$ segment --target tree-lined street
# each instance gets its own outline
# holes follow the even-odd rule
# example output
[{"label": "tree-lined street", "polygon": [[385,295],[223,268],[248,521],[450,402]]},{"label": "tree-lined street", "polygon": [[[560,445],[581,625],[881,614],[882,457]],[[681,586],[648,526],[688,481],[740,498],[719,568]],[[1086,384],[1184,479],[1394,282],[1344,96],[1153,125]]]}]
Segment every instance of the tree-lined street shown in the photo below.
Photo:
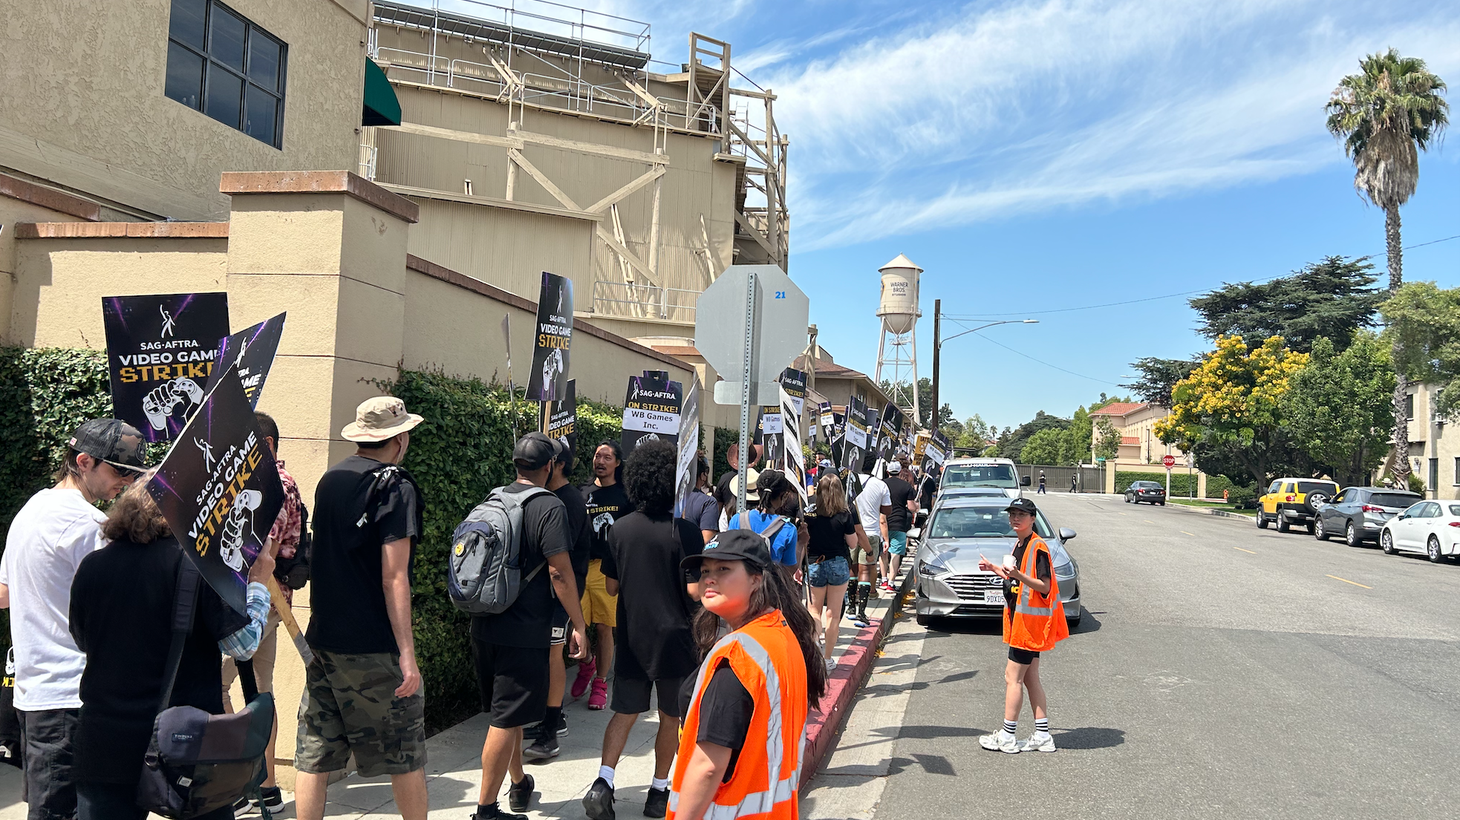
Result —
[{"label": "tree-lined street", "polygon": [[[1119,497],[1053,495],[1038,498],[1052,524],[1079,532],[1070,549],[1081,565],[1085,621],[1041,663],[1058,753],[1008,756],[979,748],[978,736],[999,728],[1005,654],[997,622],[941,622],[926,630],[900,618],[833,754],[804,803],[803,818],[933,818],[1007,815],[1011,790],[1042,795],[1021,798],[1022,812],[1035,817],[1443,817],[1458,811],[1448,772],[1460,716],[1453,673],[1460,635],[1452,604],[1460,590],[1460,567],[1318,541],[1305,534],[1258,530],[1250,520],[1215,517],[1180,508],[1125,505]],[[1019,734],[1025,736],[1033,724],[1026,705]]]}]

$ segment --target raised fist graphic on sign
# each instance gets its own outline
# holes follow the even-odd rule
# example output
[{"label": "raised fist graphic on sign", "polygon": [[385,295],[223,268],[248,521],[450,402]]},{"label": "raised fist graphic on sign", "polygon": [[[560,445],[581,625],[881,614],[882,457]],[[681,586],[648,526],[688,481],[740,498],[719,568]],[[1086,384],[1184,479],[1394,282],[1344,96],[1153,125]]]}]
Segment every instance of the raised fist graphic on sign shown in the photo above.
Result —
[{"label": "raised fist graphic on sign", "polygon": [[143,399],[143,409],[152,428],[159,432],[166,429],[167,421],[172,418],[180,405],[184,411],[181,418],[185,419],[203,402],[204,392],[191,378],[176,378],[149,392]]}]

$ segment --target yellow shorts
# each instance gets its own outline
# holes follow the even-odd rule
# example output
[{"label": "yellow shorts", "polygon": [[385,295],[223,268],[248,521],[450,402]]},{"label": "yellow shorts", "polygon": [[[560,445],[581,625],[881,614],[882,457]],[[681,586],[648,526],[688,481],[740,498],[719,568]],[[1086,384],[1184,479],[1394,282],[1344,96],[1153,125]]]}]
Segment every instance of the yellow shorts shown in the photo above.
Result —
[{"label": "yellow shorts", "polygon": [[601,569],[601,559],[592,559],[589,563],[581,605],[586,624],[601,624],[611,627],[616,626],[616,612],[617,596],[608,594],[606,587],[606,578]]}]

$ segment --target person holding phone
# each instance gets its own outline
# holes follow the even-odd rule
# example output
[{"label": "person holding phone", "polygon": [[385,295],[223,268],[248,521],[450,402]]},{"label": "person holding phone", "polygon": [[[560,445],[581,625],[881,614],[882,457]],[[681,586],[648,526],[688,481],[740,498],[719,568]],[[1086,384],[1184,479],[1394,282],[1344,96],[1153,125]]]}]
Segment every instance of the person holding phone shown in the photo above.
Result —
[{"label": "person holding phone", "polygon": [[[1013,501],[1006,509],[1011,528],[1018,539],[1012,555],[1006,556],[1002,564],[994,564],[981,555],[978,567],[980,571],[994,573],[1003,579],[1005,598],[1003,638],[1009,649],[1005,674],[1006,688],[1003,727],[996,733],[979,737],[982,748],[1014,754],[1024,751],[1054,752],[1056,748],[1049,730],[1046,694],[1039,677],[1040,656],[1069,634],[1054,575],[1049,547],[1036,532],[1037,507],[1030,499],[1021,498]],[[1026,688],[1035,720],[1035,732],[1021,744],[1015,739],[1017,724]]]}]

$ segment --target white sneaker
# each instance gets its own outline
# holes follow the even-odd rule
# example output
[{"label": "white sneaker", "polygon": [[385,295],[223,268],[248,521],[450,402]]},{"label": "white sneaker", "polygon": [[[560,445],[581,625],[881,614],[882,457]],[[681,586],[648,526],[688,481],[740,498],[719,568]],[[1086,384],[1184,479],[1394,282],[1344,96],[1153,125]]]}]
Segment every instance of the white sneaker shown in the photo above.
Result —
[{"label": "white sneaker", "polygon": [[824,665],[827,672],[828,673],[834,672],[837,667],[837,661],[830,659],[824,659]]},{"label": "white sneaker", "polygon": [[1046,732],[1036,732],[1024,741],[1021,747],[1022,751],[1056,752],[1056,746],[1050,733]]},{"label": "white sneaker", "polygon": [[1016,754],[1021,751],[1021,747],[1014,735],[1008,733],[1001,729],[998,733],[981,736],[979,742],[983,749],[1003,752],[1007,754]]}]

